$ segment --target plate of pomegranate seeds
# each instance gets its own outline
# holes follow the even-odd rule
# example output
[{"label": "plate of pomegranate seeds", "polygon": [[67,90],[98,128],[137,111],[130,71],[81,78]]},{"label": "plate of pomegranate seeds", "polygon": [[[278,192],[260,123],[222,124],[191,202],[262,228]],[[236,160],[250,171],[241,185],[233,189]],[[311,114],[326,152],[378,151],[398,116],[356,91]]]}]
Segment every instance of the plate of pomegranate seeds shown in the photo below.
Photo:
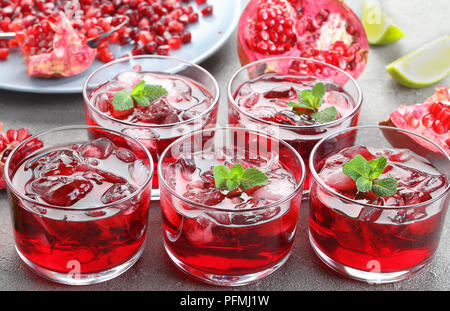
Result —
[{"label": "plate of pomegranate seeds", "polygon": [[[80,93],[84,82],[88,75],[104,64],[124,56],[149,54],[168,55],[184,59],[193,63],[200,63],[218,50],[233,33],[238,23],[241,11],[241,0],[157,0],[75,0],[67,1],[59,0],[13,0],[0,2],[0,32],[16,32],[15,38],[10,40],[0,39],[0,89],[36,93]],[[126,18],[130,19],[127,25],[111,35],[94,49],[87,45],[88,40],[122,23]]]}]

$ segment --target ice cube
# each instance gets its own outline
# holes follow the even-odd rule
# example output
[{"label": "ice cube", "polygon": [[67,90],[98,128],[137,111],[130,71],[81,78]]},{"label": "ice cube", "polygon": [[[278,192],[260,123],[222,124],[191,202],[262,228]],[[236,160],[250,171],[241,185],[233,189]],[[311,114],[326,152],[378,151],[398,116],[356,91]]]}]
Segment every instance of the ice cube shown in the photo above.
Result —
[{"label": "ice cube", "polygon": [[133,182],[137,185],[139,186],[143,186],[148,178],[150,173],[147,165],[145,165],[144,161],[140,160],[138,160],[130,164],[128,169]]},{"label": "ice cube", "polygon": [[180,175],[186,180],[191,181],[192,179],[192,174],[196,171],[197,167],[196,168],[195,160],[191,159],[186,159],[182,158],[177,161],[176,168],[180,171]]},{"label": "ice cube", "polygon": [[[139,83],[142,79],[142,74],[138,72],[132,71],[126,71],[119,73],[116,78],[122,85],[125,85],[129,87],[133,87]],[[124,88],[123,86],[122,89]]]},{"label": "ice cube", "polygon": [[126,184],[116,184],[110,187],[103,195],[101,199],[104,204],[107,204],[115,202],[125,198],[133,194],[137,189],[136,187],[128,183]]},{"label": "ice cube", "polygon": [[325,184],[339,191],[344,191],[344,192],[356,190],[356,183],[348,176],[343,174],[342,167],[337,166],[330,168],[324,168],[319,175]]},{"label": "ice cube", "polygon": [[262,106],[264,105],[256,107],[255,108],[251,110],[251,115],[257,118],[269,118],[275,116],[278,112],[275,107],[271,106]]},{"label": "ice cube", "polygon": [[173,106],[169,104],[167,100],[163,98],[160,98],[151,105],[148,110],[149,115],[153,118],[153,122],[157,124],[170,124],[179,122],[178,114]]},{"label": "ice cube", "polygon": [[196,244],[200,244],[200,245],[209,243],[214,241],[216,238],[213,233],[212,230],[213,223],[206,218],[200,216],[190,219],[186,219],[184,226],[185,233],[187,238],[191,243]]},{"label": "ice cube", "polygon": [[136,161],[137,158],[135,154],[129,150],[124,148],[118,148],[116,154],[117,158],[118,158],[122,161],[127,163],[131,163],[135,161]]},{"label": "ice cube", "polygon": [[146,148],[148,150],[152,153],[156,153],[158,149],[157,142],[160,136],[158,133],[150,129],[146,128],[126,128],[122,130],[122,134],[123,133],[132,137],[139,140]]},{"label": "ice cube", "polygon": [[93,188],[93,184],[88,180],[80,176],[67,177],[59,176],[47,176],[35,180],[26,188],[30,188],[31,192],[37,195],[48,204],[59,206],[71,206],[86,196]]},{"label": "ice cube", "polygon": [[254,93],[247,97],[241,98],[240,98],[238,103],[239,105],[249,109],[254,107],[258,102],[259,98],[262,95],[259,93]]},{"label": "ice cube", "polygon": [[263,199],[271,202],[275,202],[280,200],[286,197],[291,194],[294,190],[297,184],[294,178],[289,174],[288,174],[281,169],[279,170],[267,173],[268,179],[268,184],[258,189],[253,193],[253,197],[259,199]]},{"label": "ice cube", "polygon": [[66,175],[68,176],[72,175],[76,172],[81,170],[82,162],[81,164],[80,158],[76,155],[74,151],[70,150],[62,150],[53,154],[48,157],[41,158],[39,162],[42,165],[36,166],[34,173],[35,175],[40,174],[44,176]]},{"label": "ice cube", "polygon": [[82,145],[78,150],[79,154],[84,157],[88,157],[100,159],[106,159],[116,150],[116,146],[107,138],[103,137]]},{"label": "ice cube", "polygon": [[224,197],[220,190],[216,188],[210,188],[206,186],[203,182],[199,181],[195,181],[190,183],[186,185],[186,192],[182,195],[186,198],[195,202],[209,206],[214,206],[220,203],[224,200]]},{"label": "ice cube", "polygon": [[279,99],[281,98],[288,99],[297,97],[297,93],[295,89],[292,87],[286,86],[282,86],[280,87],[276,87],[269,91],[264,93],[264,98],[273,99]]}]

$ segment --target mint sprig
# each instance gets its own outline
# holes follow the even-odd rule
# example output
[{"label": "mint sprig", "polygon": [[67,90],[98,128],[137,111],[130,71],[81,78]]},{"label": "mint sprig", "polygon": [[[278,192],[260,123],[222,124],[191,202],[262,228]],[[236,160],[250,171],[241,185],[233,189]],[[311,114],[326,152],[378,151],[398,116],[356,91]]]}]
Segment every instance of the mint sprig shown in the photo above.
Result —
[{"label": "mint sprig", "polygon": [[147,107],[154,101],[164,96],[168,96],[168,91],[160,85],[156,85],[146,84],[144,80],[142,80],[132,90],[131,94],[126,90],[122,90],[115,93],[113,99],[112,104],[115,110],[122,111],[132,109],[134,106],[134,100],[140,106]]},{"label": "mint sprig", "polygon": [[241,164],[236,164],[230,169],[229,167],[222,165],[215,166],[213,170],[215,183],[215,187],[221,190],[233,191],[240,187],[244,191],[255,187],[267,185],[268,181],[268,177],[264,173],[259,170],[255,168],[248,168],[244,170]]},{"label": "mint sprig", "polygon": [[343,172],[355,181],[358,191],[364,193],[371,192],[380,197],[387,197],[395,195],[398,190],[398,183],[395,178],[391,177],[382,179],[378,179],[383,172],[387,164],[387,159],[383,156],[375,160],[367,161],[362,155],[357,155],[350,161],[343,166]]},{"label": "mint sprig", "polygon": [[[308,113],[312,118],[321,123],[327,123],[336,120],[338,113],[336,107],[332,106],[325,109],[319,111],[319,109],[323,103],[323,98],[326,93],[326,89],[323,83],[319,82],[314,85],[311,91],[306,90],[298,93],[298,102],[291,101],[287,104],[291,107],[305,109],[312,113]],[[296,114],[304,114],[305,112],[296,110]]]}]

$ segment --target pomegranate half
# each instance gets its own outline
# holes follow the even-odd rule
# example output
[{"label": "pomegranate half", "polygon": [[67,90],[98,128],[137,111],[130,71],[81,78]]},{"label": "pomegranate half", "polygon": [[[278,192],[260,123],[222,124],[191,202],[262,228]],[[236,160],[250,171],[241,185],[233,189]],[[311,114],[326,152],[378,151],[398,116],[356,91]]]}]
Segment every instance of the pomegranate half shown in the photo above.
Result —
[{"label": "pomegranate half", "polygon": [[261,59],[279,56],[285,56],[311,58],[328,63],[344,70],[356,79],[363,71],[367,62],[369,45],[365,31],[358,17],[342,0],[251,0],[241,16],[238,27],[238,53],[242,65]]},{"label": "pomegranate half", "polygon": [[[423,103],[407,106],[402,105],[390,115],[389,119],[381,122],[380,125],[395,127],[418,133],[428,138],[440,146],[450,155],[450,88],[443,86],[438,86],[434,95],[429,98]],[[438,152],[437,148],[431,145],[425,146],[420,145],[420,140],[413,136],[405,135],[401,135],[401,137],[387,137],[387,130],[384,135],[392,142],[396,144],[400,142],[406,146],[414,145],[415,148],[425,149],[424,152]]]},{"label": "pomegranate half", "polygon": [[55,14],[48,19],[45,19],[27,29],[21,43],[21,50],[24,61],[27,67],[27,74],[30,76],[47,78],[54,77],[67,77],[76,75],[86,70],[92,63],[95,58],[97,51],[88,46],[86,37],[77,33],[73,28],[68,18],[63,13]]}]

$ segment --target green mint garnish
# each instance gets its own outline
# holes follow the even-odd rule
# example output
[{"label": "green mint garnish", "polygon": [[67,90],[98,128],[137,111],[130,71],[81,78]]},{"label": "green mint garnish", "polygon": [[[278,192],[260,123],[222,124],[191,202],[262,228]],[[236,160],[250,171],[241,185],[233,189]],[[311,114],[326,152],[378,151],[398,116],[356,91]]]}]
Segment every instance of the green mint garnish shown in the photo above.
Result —
[{"label": "green mint garnish", "polygon": [[168,91],[160,85],[154,85],[146,84],[143,79],[141,82],[136,85],[130,95],[137,101],[138,105],[147,107],[154,101],[159,98],[168,95]]},{"label": "green mint garnish", "polygon": [[397,193],[398,182],[392,177],[382,179],[378,179],[383,172],[387,164],[387,159],[383,156],[375,160],[367,161],[362,155],[357,155],[354,159],[345,164],[343,168],[344,173],[356,182],[357,190],[364,193],[371,192],[380,197],[385,197],[392,196]]},{"label": "green mint garnish", "polygon": [[[304,91],[298,94],[298,102],[291,101],[287,104],[291,107],[304,109],[312,111],[310,115],[312,118],[321,123],[327,123],[333,121],[337,118],[338,114],[337,109],[333,106],[327,108],[321,111],[319,109],[323,102],[323,98],[326,92],[325,85],[320,82],[314,85],[312,91]],[[298,112],[299,114],[303,114],[303,112]]]},{"label": "green mint garnish", "polygon": [[134,100],[140,106],[147,107],[154,101],[159,98],[168,95],[168,91],[161,86],[157,85],[146,84],[144,80],[142,80],[135,86],[130,94],[127,90],[123,90],[116,92],[113,98],[112,104],[115,110],[120,110],[120,111],[132,109],[134,106]]},{"label": "green mint garnish", "polygon": [[215,183],[215,187],[221,190],[233,191],[240,187],[241,189],[245,191],[254,187],[267,185],[268,181],[268,177],[262,172],[255,168],[248,168],[244,170],[241,164],[235,164],[231,169],[226,166],[221,165],[215,166],[213,170]]},{"label": "green mint garnish", "polygon": [[122,111],[132,109],[134,106],[132,97],[127,90],[122,90],[115,93],[113,99],[112,104],[115,110],[119,110]]}]

